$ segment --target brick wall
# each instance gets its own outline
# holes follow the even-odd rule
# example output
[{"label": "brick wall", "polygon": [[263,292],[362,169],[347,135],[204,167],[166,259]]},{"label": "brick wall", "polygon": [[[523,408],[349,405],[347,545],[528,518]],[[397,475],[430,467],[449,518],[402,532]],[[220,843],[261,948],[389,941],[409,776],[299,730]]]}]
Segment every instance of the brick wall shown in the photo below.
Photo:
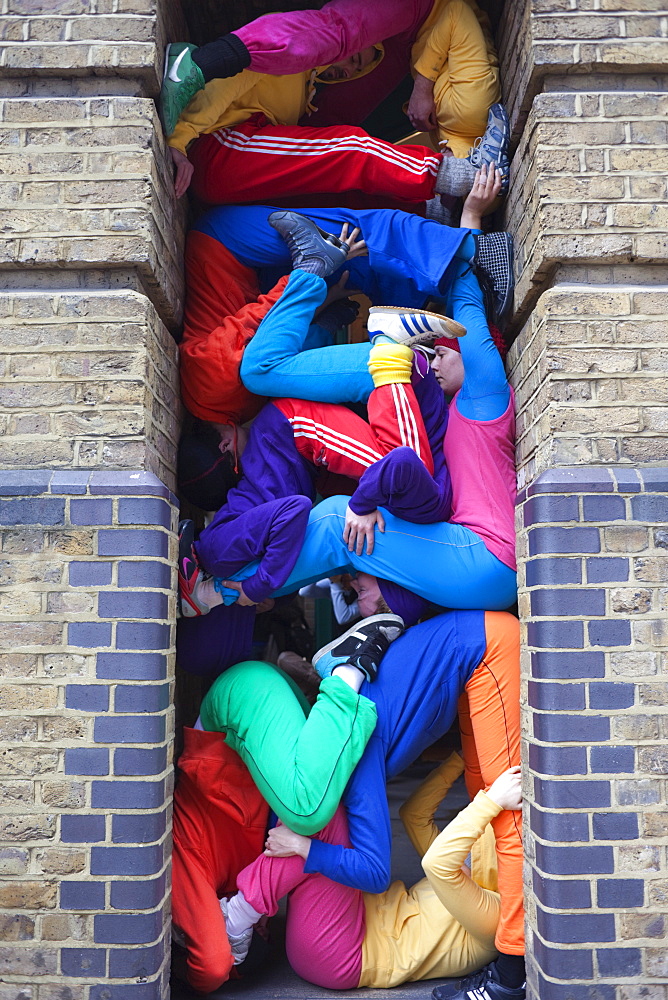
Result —
[{"label": "brick wall", "polygon": [[[4,983],[30,983],[29,1000],[66,995],[56,991],[68,987],[67,1000],[157,1000],[165,994],[165,961],[169,951],[168,916],[169,802],[171,779],[175,530],[175,499],[152,473],[65,472],[0,472],[0,659],[3,681],[0,691],[0,941],[0,975]],[[18,985],[0,996],[19,997]]]},{"label": "brick wall", "polygon": [[505,96],[511,110],[516,144],[506,216],[517,244],[516,338],[508,360],[518,406],[520,612],[523,624],[523,672],[528,990],[534,1000],[666,1000],[665,917],[668,870],[665,800],[668,759],[662,744],[668,734],[665,619],[668,541],[663,527],[667,506],[666,344],[668,337],[665,273],[668,217],[663,208],[666,192],[666,22],[655,0],[524,0],[506,5],[499,33]]},{"label": "brick wall", "polygon": [[0,40],[0,470],[0,802],[0,1000],[162,1000],[169,995],[169,849],[173,730],[173,656],[175,529],[175,454],[180,416],[175,341],[183,303],[182,253],[186,206],[174,203],[169,163],[153,100],[159,89],[165,40],[186,32],[179,5],[151,0],[7,0],[3,7]]},{"label": "brick wall", "polygon": [[602,1000],[614,1000],[625,981],[657,985],[657,993],[624,988],[623,997],[661,996],[665,979],[666,892],[665,841],[668,834],[666,803],[668,707],[666,604],[668,597],[668,472],[665,468],[633,469],[577,466],[550,470],[537,477],[521,496],[519,543],[523,556],[521,608],[524,624],[527,783],[530,789],[529,824],[527,833],[529,952],[535,959],[531,984],[541,1000],[595,996]]}]

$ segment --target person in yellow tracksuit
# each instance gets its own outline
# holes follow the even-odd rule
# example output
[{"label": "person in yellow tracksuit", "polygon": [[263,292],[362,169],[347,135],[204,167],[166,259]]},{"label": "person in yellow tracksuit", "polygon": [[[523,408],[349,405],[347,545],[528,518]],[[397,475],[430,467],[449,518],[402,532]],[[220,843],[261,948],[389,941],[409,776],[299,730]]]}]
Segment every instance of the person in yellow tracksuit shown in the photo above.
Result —
[{"label": "person in yellow tracksuit", "polygon": [[419,30],[411,55],[414,89],[406,111],[415,129],[431,132],[434,143],[445,142],[455,157],[462,158],[467,156],[477,137],[483,135],[490,106],[501,99],[498,60],[486,15],[477,6],[474,0],[435,0],[431,12]]},{"label": "person in yellow tracksuit", "polygon": [[[516,809],[521,805],[519,767],[504,772],[486,792],[481,792],[440,834],[433,818],[438,805],[464,767],[461,756],[455,754],[433,771],[400,811],[413,845],[422,853],[426,876],[410,889],[395,881],[385,893],[364,893],[315,873],[304,873],[304,855],[308,854],[310,838],[298,836],[282,825],[269,832],[266,852],[238,875],[239,894],[228,901],[228,933],[236,938],[264,914],[274,915],[281,897],[288,894],[286,949],[292,967],[302,978],[327,988],[377,987],[385,988],[420,979],[465,976],[496,958],[494,939],[500,912],[494,835],[489,823],[505,808]],[[345,812],[341,806],[330,823],[317,838],[348,846]],[[470,851],[471,869],[463,867]]]}]

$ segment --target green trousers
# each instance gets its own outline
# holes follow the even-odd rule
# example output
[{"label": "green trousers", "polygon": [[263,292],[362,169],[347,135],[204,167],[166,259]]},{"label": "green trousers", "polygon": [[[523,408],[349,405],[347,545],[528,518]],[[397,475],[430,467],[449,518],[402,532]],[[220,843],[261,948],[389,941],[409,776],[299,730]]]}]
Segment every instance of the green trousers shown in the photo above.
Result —
[{"label": "green trousers", "polygon": [[377,718],[376,707],[371,701],[355,692],[336,676],[322,680],[318,697],[311,710],[296,685],[276,667],[259,661],[245,661],[230,668],[217,678],[202,703],[200,715],[205,730],[225,732],[227,744],[240,755],[269,806],[289,828],[303,835],[316,834],[331,820],[354,768],[358,762],[375,727]]}]

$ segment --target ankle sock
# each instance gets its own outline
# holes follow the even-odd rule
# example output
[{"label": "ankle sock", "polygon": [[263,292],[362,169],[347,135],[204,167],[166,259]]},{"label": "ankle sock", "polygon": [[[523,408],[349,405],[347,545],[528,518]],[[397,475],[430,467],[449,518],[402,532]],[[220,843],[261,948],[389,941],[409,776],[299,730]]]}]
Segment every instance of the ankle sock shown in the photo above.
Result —
[{"label": "ankle sock", "polygon": [[440,164],[435,185],[436,194],[454,195],[460,197],[467,195],[472,187],[476,172],[476,168],[466,159],[451,157],[445,157]]},{"label": "ankle sock", "polygon": [[525,959],[523,955],[509,955],[501,953],[492,965],[493,975],[504,988],[511,989],[518,989],[524,985],[526,976],[525,969]]},{"label": "ankle sock", "polygon": [[383,343],[377,343],[374,339],[374,345],[369,352],[368,369],[376,388],[392,383],[409,383],[411,379],[413,360],[413,353],[410,348],[402,344],[396,343],[389,344]]},{"label": "ankle sock", "polygon": [[193,60],[200,68],[206,82],[216,78],[224,78],[235,75],[247,67],[251,61],[251,57],[246,46],[236,34],[230,33],[194,50],[192,56]]},{"label": "ankle sock", "polygon": [[239,891],[236,895],[230,898],[227,903],[226,930],[230,938],[237,938],[250,928],[256,924],[263,914],[255,910],[245,899],[243,892]]},{"label": "ankle sock", "polygon": [[362,684],[366,679],[363,673],[356,667],[351,664],[342,664],[335,667],[332,672],[332,676],[337,676],[352,689],[355,693],[359,693]]}]

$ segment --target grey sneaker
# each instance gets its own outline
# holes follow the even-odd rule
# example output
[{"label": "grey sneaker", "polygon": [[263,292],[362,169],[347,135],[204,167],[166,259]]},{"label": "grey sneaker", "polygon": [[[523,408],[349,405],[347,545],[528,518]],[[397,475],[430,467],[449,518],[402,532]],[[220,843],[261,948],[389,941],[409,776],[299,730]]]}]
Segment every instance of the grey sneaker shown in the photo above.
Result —
[{"label": "grey sneaker", "polygon": [[509,160],[508,153],[510,137],[510,128],[508,115],[502,104],[496,103],[489,108],[487,126],[484,134],[471,149],[467,158],[469,162],[476,170],[485,165],[496,164],[502,175],[502,182],[501,195],[507,194],[509,183]]},{"label": "grey sneaker", "polygon": [[186,43],[174,43],[168,45],[166,49],[164,73],[158,106],[165,133],[169,137],[173,132],[179,117],[199,90],[204,89],[205,81],[202,71],[192,58],[192,53],[198,46]]},{"label": "grey sneaker", "polygon": [[268,218],[269,223],[282,237],[286,242],[292,258],[293,269],[298,268],[324,278],[336,271],[344,264],[347,258],[348,249],[345,243],[337,237],[320,229],[313,221],[293,211],[278,211],[270,214]]},{"label": "grey sneaker", "polygon": [[512,234],[505,232],[495,232],[487,234],[473,234],[476,247],[474,255],[470,262],[482,288],[489,320],[501,329],[513,302],[513,296],[515,284],[513,266],[514,248]]}]

